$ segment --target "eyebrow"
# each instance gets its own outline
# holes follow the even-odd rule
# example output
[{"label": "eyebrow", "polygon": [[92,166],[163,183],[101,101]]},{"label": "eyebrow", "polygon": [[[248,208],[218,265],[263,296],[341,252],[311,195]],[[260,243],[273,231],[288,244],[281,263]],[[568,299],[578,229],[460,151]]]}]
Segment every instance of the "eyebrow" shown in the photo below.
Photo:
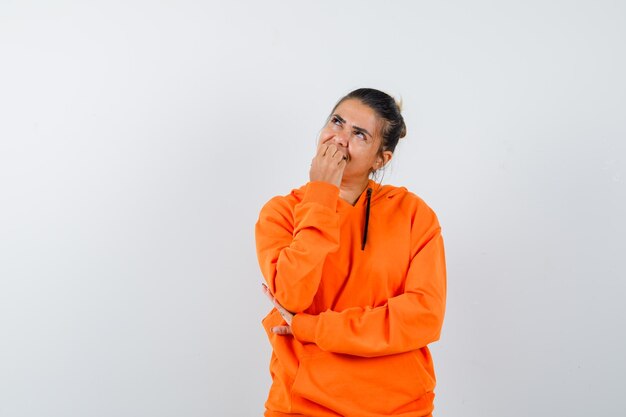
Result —
[{"label": "eyebrow", "polygon": [[[369,132],[365,129],[357,126],[353,126],[353,127],[356,131],[364,133],[373,138],[373,137],[370,132]],[[336,117],[341,123],[345,123],[345,119],[343,119],[340,115],[335,113],[334,115],[333,113],[333,117]]]}]

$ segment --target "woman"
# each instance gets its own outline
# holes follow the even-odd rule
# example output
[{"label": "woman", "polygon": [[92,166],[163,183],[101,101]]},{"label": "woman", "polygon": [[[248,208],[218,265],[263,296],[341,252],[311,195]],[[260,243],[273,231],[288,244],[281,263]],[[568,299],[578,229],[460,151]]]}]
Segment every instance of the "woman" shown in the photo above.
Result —
[{"label": "woman", "polygon": [[358,89],[343,97],[334,108],[320,134],[317,151],[310,168],[310,182],[286,196],[273,197],[262,209],[255,229],[258,260],[267,285],[262,286],[276,307],[262,321],[273,349],[270,368],[273,381],[266,404],[265,417],[308,416],[334,416],[374,417],[391,416],[416,417],[430,416],[433,409],[435,378],[432,360],[427,345],[439,339],[445,309],[446,275],[443,240],[436,215],[422,199],[403,188],[377,184],[370,179],[371,175],[389,163],[399,139],[405,136],[406,128],[398,105],[392,97],[375,89]]}]

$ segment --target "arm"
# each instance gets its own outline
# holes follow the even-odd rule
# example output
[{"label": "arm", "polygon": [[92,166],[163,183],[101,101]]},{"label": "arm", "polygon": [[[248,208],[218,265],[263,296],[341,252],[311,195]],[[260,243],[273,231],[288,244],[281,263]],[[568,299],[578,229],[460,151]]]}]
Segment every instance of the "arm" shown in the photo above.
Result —
[{"label": "arm", "polygon": [[309,174],[310,182],[307,184],[303,198],[292,210],[285,204],[280,204],[281,200],[272,200],[262,209],[255,229],[258,260],[264,277],[272,294],[290,312],[301,312],[310,306],[319,286],[323,265],[327,254],[339,248],[340,227],[337,206],[340,185],[347,159],[335,144],[320,141],[316,154],[312,161]]},{"label": "arm", "polygon": [[436,220],[427,231],[412,258],[406,279],[404,294],[390,298],[384,306],[373,308],[353,307],[340,312],[327,311],[318,315],[296,314],[293,318],[291,326],[294,337],[302,342],[316,343],[322,350],[368,357],[386,355],[413,350],[423,347],[439,338],[444,316],[446,291],[446,271],[443,241],[440,228]]},{"label": "arm", "polygon": [[300,313],[310,306],[319,286],[323,265],[327,254],[338,249],[340,232],[339,219],[336,209],[339,190],[336,186],[325,182],[313,181],[307,184],[302,201],[294,206],[293,211],[279,200],[271,200],[262,210],[255,228],[257,254],[262,273],[270,291],[287,310]]}]

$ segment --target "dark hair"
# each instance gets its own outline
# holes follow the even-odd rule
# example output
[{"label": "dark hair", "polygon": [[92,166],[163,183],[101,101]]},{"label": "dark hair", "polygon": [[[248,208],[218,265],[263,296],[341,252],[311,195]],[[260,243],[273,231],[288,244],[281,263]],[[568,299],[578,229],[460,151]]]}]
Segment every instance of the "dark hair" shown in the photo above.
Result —
[{"label": "dark hair", "polygon": [[403,118],[401,114],[401,105],[397,103],[393,97],[379,90],[368,88],[360,88],[349,93],[340,99],[334,107],[331,113],[332,114],[341,103],[350,99],[356,99],[371,108],[381,120],[383,124],[381,129],[382,143],[382,150],[394,152],[396,146],[399,140],[406,136],[406,126]]}]

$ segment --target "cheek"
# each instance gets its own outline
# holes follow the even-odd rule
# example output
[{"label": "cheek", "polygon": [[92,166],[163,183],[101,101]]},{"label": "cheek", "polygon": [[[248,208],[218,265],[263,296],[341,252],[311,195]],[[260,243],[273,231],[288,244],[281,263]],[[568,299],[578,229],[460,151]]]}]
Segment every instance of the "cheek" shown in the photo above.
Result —
[{"label": "cheek", "polygon": [[332,128],[324,128],[320,133],[319,137],[319,141],[322,143],[326,142],[330,140],[334,137],[335,133]]},{"label": "cheek", "polygon": [[362,142],[354,141],[350,147],[351,153],[358,156],[363,163],[368,164],[375,160],[377,156],[375,152],[373,152],[373,145]]},{"label": "cheek", "polygon": [[370,153],[367,149],[363,149],[363,148],[355,144],[351,144],[349,147],[349,152],[353,161],[355,162],[355,165],[362,166],[369,166],[372,162],[372,158]]}]

